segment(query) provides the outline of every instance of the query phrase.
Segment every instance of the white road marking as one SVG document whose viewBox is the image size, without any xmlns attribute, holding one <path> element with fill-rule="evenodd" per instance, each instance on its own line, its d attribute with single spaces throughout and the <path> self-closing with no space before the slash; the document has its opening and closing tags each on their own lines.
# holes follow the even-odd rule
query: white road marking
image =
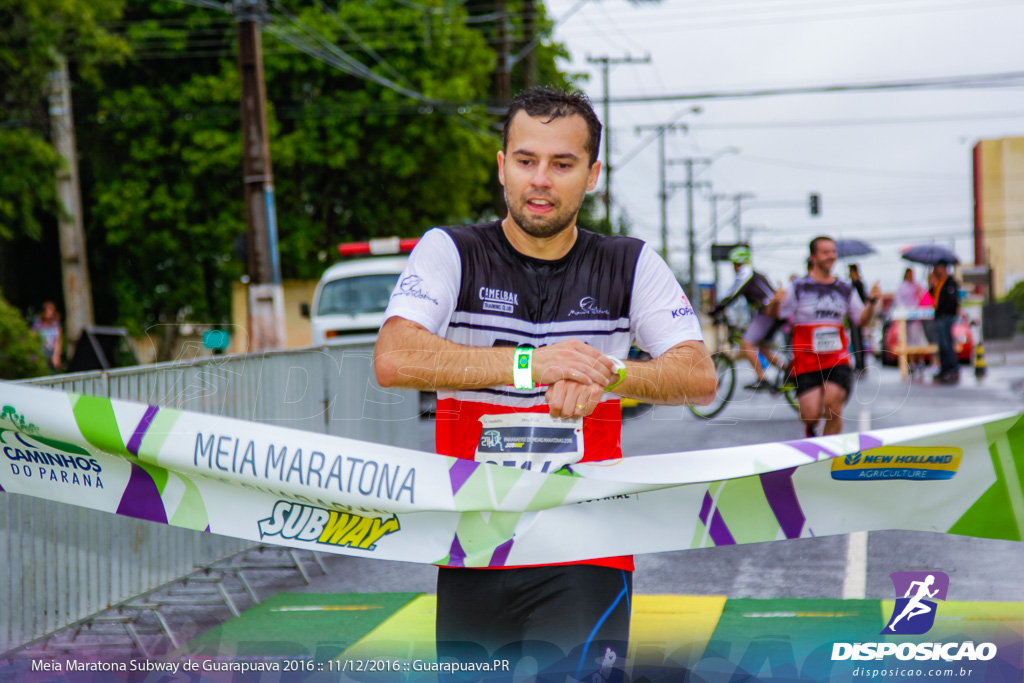
<svg viewBox="0 0 1024 683">
<path fill-rule="evenodd" d="M 846 563 L 846 572 L 843 584 L 842 599 L 866 599 L 867 554 L 868 536 L 868 531 L 857 531 L 848 535 Z M 868 431 L 871 427 L 871 417 L 870 404 L 866 403 L 861 405 L 861 409 L 858 416 L 857 431 Z"/>
<path fill-rule="evenodd" d="M 867 531 L 857 531 L 848 535 L 846 574 L 843 584 L 842 599 L 866 599 L 867 544 L 868 536 Z"/>
</svg>

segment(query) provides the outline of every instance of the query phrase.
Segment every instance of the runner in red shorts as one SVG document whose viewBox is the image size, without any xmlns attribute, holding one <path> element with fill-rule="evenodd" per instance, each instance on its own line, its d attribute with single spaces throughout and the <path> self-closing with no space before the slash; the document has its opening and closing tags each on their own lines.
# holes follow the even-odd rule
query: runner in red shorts
<svg viewBox="0 0 1024 683">
<path fill-rule="evenodd" d="M 796 383 L 801 416 L 807 437 L 818 435 L 817 427 L 824 409 L 824 426 L 821 434 L 836 434 L 842 432 L 842 411 L 853 385 L 848 339 L 843 324 L 844 318 L 859 320 L 861 327 L 866 327 L 873 317 L 881 292 L 876 281 L 866 304 L 861 302 L 852 285 L 833 276 L 831 270 L 837 259 L 835 243 L 830 237 L 818 237 L 810 242 L 810 270 L 806 277 L 794 279 L 787 287 L 778 291 L 767 308 L 768 314 L 782 319 L 791 318 L 793 323 L 793 372 Z"/>
</svg>

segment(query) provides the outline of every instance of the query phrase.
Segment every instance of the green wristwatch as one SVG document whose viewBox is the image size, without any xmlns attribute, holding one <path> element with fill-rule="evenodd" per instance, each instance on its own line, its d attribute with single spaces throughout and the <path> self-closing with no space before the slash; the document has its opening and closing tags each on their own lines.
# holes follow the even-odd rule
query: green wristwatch
<svg viewBox="0 0 1024 683">
<path fill-rule="evenodd" d="M 625 380 L 627 371 L 625 363 L 621 360 L 607 353 L 605 357 L 612 361 L 618 375 L 618 379 L 604 389 L 606 392 L 612 390 L 621 384 Z"/>
</svg>

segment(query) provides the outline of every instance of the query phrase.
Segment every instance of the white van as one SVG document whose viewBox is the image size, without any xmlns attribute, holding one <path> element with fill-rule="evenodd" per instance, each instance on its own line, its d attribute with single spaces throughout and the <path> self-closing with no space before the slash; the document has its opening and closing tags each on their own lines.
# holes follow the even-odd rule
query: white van
<svg viewBox="0 0 1024 683">
<path fill-rule="evenodd" d="M 369 242 L 344 244 L 339 246 L 339 252 L 344 256 L 359 254 L 383 254 L 379 256 L 342 261 L 328 268 L 319 281 L 315 291 L 310 314 L 313 346 L 353 340 L 372 341 L 377 335 L 392 292 L 408 260 L 408 256 L 394 255 L 410 251 L 418 240 L 388 238 Z"/>
</svg>

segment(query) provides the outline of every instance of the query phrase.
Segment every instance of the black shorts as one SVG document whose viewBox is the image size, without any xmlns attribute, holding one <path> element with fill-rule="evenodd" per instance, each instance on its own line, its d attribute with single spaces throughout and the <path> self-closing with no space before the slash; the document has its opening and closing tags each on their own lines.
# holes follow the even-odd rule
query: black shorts
<svg viewBox="0 0 1024 683">
<path fill-rule="evenodd" d="M 523 657 L 533 657 L 546 677 L 562 680 L 567 673 L 576 680 L 589 680 L 599 670 L 606 681 L 622 680 L 628 644 L 632 593 L 632 573 L 624 570 L 590 565 L 561 565 L 505 569 L 472 569 L 441 567 L 438 574 L 436 628 L 438 660 L 477 661 L 509 660 L 513 668 Z M 507 673 L 492 680 L 511 680 L 511 672 Z"/>
<path fill-rule="evenodd" d="M 840 386 L 845 390 L 848 399 L 853 385 L 853 374 L 852 369 L 847 363 L 819 371 L 814 371 L 795 375 L 797 397 L 801 395 L 807 391 L 820 386 L 827 382 Z"/>
</svg>

